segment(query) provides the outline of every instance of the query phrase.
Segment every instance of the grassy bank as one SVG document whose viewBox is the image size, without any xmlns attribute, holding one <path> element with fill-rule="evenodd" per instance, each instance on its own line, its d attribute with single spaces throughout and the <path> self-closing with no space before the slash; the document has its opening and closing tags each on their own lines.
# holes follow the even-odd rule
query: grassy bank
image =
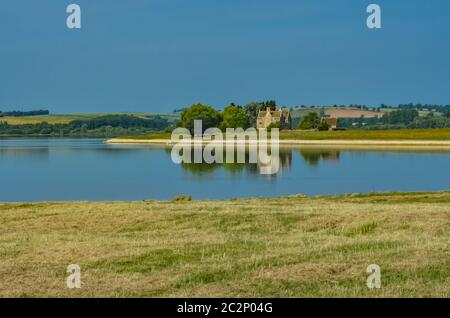
<svg viewBox="0 0 450 318">
<path fill-rule="evenodd" d="M 434 141 L 450 140 L 450 129 L 444 128 L 446 129 L 412 129 L 390 130 L 356 130 L 334 131 L 298 131 L 300 130 L 284 131 L 280 131 L 280 139 L 287 140 L 436 140 Z M 158 133 L 141 136 L 130 136 L 122 137 L 123 139 L 136 140 L 170 139 L 171 133 Z"/>
<path fill-rule="evenodd" d="M 0 204 L 0 296 L 249 296 L 364 296 L 368 297 L 427 296 L 450 297 L 450 192 L 434 193 L 360 195 L 328 197 L 292 197 L 215 201 L 169 202 L 66 203 Z M 66 284 L 66 266 L 73 263 L 81 265 L 82 289 L 67 289 Z M 380 265 L 382 272 L 382 289 L 370 289 L 366 288 L 367 266 L 374 263 Z"/>
<path fill-rule="evenodd" d="M 439 140 L 450 140 L 450 129 L 447 128 L 443 129 L 409 129 L 387 130 L 356 130 L 334 131 L 282 131 L 280 134 L 280 139 L 295 140 Z"/>
</svg>

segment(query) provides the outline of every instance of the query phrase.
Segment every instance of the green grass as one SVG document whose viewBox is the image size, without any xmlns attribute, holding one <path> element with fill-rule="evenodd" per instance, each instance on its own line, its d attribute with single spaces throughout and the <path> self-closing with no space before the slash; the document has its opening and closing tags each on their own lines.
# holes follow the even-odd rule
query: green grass
<svg viewBox="0 0 450 318">
<path fill-rule="evenodd" d="M 450 191 L 434 193 L 380 193 L 314 197 L 296 196 L 274 198 L 242 199 L 215 201 L 182 201 L 37 203 L 0 204 L 0 296 L 37 297 L 184 297 L 356 297 L 450 297 Z M 81 265 L 82 289 L 67 289 L 66 284 L 66 267 L 73 263 Z M 382 289 L 373 290 L 366 288 L 367 266 L 374 263 L 381 266 Z"/>
<path fill-rule="evenodd" d="M 73 120 L 84 119 L 89 119 L 92 117 L 85 115 L 59 115 L 53 114 L 55 115 L 48 115 L 28 116 L 16 117 L 12 116 L 8 116 L 0 117 L 0 121 L 6 122 L 11 125 L 37 124 L 44 122 L 48 122 L 50 124 L 63 124 L 68 123 Z"/>
<path fill-rule="evenodd" d="M 280 134 L 280 139 L 293 140 L 450 140 L 450 128 L 446 128 L 444 129 L 416 129 L 382 130 L 356 130 L 334 131 L 282 131 Z"/>
<path fill-rule="evenodd" d="M 356 130 L 334 131 L 299 131 L 301 130 L 283 131 L 280 132 L 280 139 L 285 140 L 435 140 L 439 141 L 446 140 L 450 140 L 450 128 L 443 129 L 412 129 L 390 130 Z M 132 136 L 120 137 L 123 139 L 144 140 L 165 139 L 170 139 L 171 135 L 170 133 L 156 133 L 139 136 Z"/>
<path fill-rule="evenodd" d="M 171 133 L 167 133 L 163 132 L 164 133 L 153 133 L 144 135 L 134 136 L 126 136 L 120 137 L 121 139 L 140 140 L 146 140 L 165 139 L 170 140 L 171 138 Z"/>
</svg>

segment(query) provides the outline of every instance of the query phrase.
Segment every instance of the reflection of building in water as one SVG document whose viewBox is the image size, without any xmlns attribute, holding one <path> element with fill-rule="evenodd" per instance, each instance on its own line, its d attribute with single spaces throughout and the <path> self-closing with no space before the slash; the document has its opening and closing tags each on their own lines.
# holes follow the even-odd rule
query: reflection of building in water
<svg viewBox="0 0 450 318">
<path fill-rule="evenodd" d="M 304 148 L 299 150 L 300 155 L 302 156 L 306 163 L 312 166 L 314 166 L 318 165 L 318 164 L 321 159 L 325 161 L 339 161 L 340 157 L 340 152 L 339 150 L 331 149 L 332 150 L 326 149 L 313 149 Z"/>
<path fill-rule="evenodd" d="M 207 175 L 221 168 L 229 174 L 236 174 L 245 172 L 253 174 L 260 174 L 263 168 L 267 169 L 269 166 L 259 161 L 256 163 L 249 163 L 249 154 L 246 152 L 245 159 L 245 163 L 237 163 L 235 159 L 235 163 L 214 163 L 210 164 L 205 162 L 199 163 L 181 163 L 182 168 L 186 171 L 198 176 Z M 317 166 L 321 160 L 326 161 L 336 162 L 340 160 L 340 151 L 335 149 L 302 148 L 298 150 L 300 155 L 308 165 Z M 279 172 L 291 170 L 293 149 L 281 148 L 279 152 L 278 160 L 274 160 L 271 165 L 278 165 L 278 169 L 273 170 Z"/>
<path fill-rule="evenodd" d="M 276 174 L 284 170 L 289 170 L 291 166 L 292 160 L 292 150 L 288 149 L 284 149 L 282 150 L 280 149 L 278 154 L 278 158 L 277 156 L 271 156 L 271 160 L 270 164 L 272 168 L 271 170 L 275 172 L 274 174 Z M 263 168 L 267 166 L 259 162 L 258 163 L 259 172 L 261 173 Z"/>
<path fill-rule="evenodd" d="M 292 150 L 290 149 L 282 149 L 284 150 L 280 150 L 280 161 L 282 170 L 290 170 L 292 163 Z"/>
<path fill-rule="evenodd" d="M 203 159 L 202 163 L 192 163 L 181 162 L 181 166 L 183 170 L 197 176 L 209 175 L 210 174 L 222 167 L 227 173 L 232 175 L 244 172 L 252 174 L 261 174 L 263 168 L 269 166 L 259 161 L 256 163 L 249 163 L 249 153 L 246 151 L 245 158 L 245 163 L 237 163 L 237 157 L 235 156 L 235 163 L 206 163 Z M 289 170 L 292 163 L 292 149 L 280 149 L 278 158 L 269 157 L 274 160 L 270 162 L 270 166 L 275 167 L 278 165 L 278 169 L 273 170 L 280 172 L 283 170 Z M 224 160 L 226 157 L 224 153 Z"/>
</svg>

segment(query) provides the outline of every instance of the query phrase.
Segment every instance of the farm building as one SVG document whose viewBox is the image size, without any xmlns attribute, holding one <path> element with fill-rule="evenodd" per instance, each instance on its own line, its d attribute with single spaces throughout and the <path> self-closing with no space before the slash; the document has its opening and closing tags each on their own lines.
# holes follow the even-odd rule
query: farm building
<svg viewBox="0 0 450 318">
<path fill-rule="evenodd" d="M 259 111 L 257 119 L 257 128 L 266 128 L 273 124 L 280 124 L 280 129 L 291 129 L 292 125 L 291 116 L 289 111 L 283 109 L 273 110 L 268 108 L 264 111 Z"/>
</svg>

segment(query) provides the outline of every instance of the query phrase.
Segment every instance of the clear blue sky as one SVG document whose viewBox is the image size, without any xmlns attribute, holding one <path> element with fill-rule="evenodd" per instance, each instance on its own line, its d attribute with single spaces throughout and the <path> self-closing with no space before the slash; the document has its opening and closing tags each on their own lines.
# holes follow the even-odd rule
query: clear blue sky
<svg viewBox="0 0 450 318">
<path fill-rule="evenodd" d="M 0 110 L 46 108 L 55 113 L 101 111 L 171 111 L 200 101 L 220 108 L 231 102 L 242 104 L 255 100 L 276 99 L 279 104 L 289 106 L 305 104 L 343 104 L 356 103 L 372 105 L 413 102 L 450 104 L 450 0 L 369 1 L 353 0 L 332 1 L 270 0 L 73 0 L 69 1 L 53 0 L 1 0 L 0 5 Z M 369 30 L 366 26 L 366 6 L 371 3 L 381 4 L 383 30 Z M 82 30 L 69 30 L 66 26 L 66 5 L 76 3 L 82 7 Z"/>
</svg>

